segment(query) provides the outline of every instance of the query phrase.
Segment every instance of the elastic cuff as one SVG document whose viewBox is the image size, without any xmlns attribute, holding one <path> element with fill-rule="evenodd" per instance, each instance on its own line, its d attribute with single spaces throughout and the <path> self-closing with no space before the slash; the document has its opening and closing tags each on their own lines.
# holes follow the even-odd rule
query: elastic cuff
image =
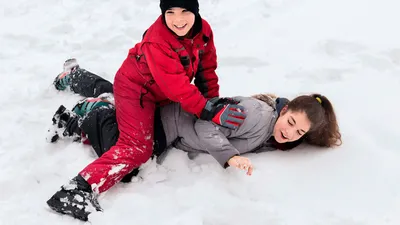
<svg viewBox="0 0 400 225">
<path fill-rule="evenodd" d="M 233 157 L 235 156 L 239 156 L 239 155 L 236 151 L 235 153 L 227 155 L 227 156 L 222 159 L 220 159 L 220 165 L 225 169 L 229 167 L 228 161 Z"/>
</svg>

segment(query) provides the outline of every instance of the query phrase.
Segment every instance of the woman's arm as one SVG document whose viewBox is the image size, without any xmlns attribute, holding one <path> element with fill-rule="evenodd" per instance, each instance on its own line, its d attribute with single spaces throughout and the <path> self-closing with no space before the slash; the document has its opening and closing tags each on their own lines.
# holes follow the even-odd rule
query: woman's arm
<svg viewBox="0 0 400 225">
<path fill-rule="evenodd" d="M 243 154 L 251 151 L 261 144 L 271 134 L 271 122 L 274 116 L 273 109 L 264 103 L 252 98 L 235 98 L 241 101 L 239 104 L 245 107 L 247 111 L 247 116 L 243 124 L 238 128 L 234 130 L 220 126 L 212 122 L 201 120 L 197 120 L 194 127 L 202 149 L 208 151 L 225 169 L 228 161 L 232 156 Z"/>
</svg>

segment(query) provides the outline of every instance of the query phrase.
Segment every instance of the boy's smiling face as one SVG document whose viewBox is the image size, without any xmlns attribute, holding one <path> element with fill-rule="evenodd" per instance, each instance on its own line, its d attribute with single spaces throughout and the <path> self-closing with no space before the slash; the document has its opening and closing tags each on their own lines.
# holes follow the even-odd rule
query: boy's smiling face
<svg viewBox="0 0 400 225">
<path fill-rule="evenodd" d="M 175 7 L 168 9 L 165 13 L 165 18 L 166 24 L 170 30 L 171 30 L 177 35 L 182 37 L 183 36 L 187 35 L 190 30 L 193 26 L 195 21 L 195 15 L 191 12 L 183 8 Z"/>
</svg>

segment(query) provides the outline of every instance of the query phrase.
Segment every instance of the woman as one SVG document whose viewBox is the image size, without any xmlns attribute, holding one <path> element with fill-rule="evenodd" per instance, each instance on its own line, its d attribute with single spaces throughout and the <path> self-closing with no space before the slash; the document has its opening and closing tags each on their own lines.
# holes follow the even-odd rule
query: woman
<svg viewBox="0 0 400 225">
<path fill-rule="evenodd" d="M 241 156 L 243 153 L 268 151 L 272 149 L 288 150 L 296 146 L 305 140 L 310 144 L 319 146 L 330 147 L 340 144 L 341 137 L 332 104 L 326 97 L 319 94 L 305 95 L 299 96 L 290 101 L 283 98 L 277 98 L 272 95 L 261 94 L 250 97 L 235 97 L 231 99 L 246 108 L 247 117 L 242 125 L 238 129 L 232 130 L 208 121 L 197 119 L 181 109 L 178 103 L 161 108 L 161 118 L 166 135 L 168 144 L 178 137 L 178 141 L 173 145 L 177 148 L 188 152 L 192 156 L 198 153 L 207 153 L 212 155 L 219 163 L 224 168 L 231 166 L 246 170 L 248 175 L 252 174 L 253 166 L 249 159 Z"/>
</svg>

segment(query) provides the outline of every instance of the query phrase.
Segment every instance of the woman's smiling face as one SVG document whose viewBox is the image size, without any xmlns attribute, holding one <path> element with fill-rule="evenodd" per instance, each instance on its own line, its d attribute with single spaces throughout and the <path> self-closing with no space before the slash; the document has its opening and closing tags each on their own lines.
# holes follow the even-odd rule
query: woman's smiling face
<svg viewBox="0 0 400 225">
<path fill-rule="evenodd" d="M 290 110 L 287 110 L 287 106 L 282 109 L 282 110 L 278 119 L 274 127 L 273 133 L 275 140 L 279 143 L 283 143 L 296 141 L 302 137 L 309 131 L 311 127 L 311 123 L 308 118 L 305 112 L 294 112 Z"/>
</svg>

